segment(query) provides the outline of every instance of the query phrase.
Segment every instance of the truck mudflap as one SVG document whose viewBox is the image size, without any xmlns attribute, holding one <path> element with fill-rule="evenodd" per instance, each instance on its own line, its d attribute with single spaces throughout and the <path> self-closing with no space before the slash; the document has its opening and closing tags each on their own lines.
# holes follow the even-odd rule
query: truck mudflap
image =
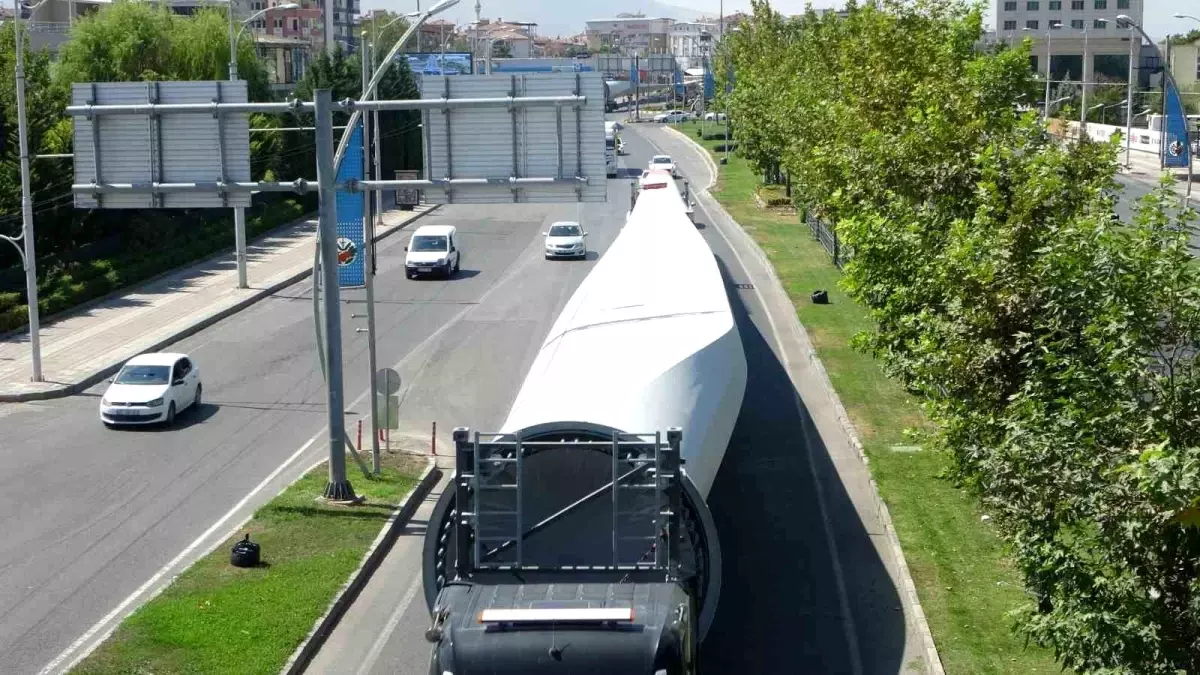
<svg viewBox="0 0 1200 675">
<path fill-rule="evenodd" d="M 425 636 L 434 643 L 430 674 L 537 675 L 541 673 L 604 673 L 608 675 L 676 675 L 695 672 L 692 600 L 680 584 L 661 582 L 613 584 L 450 584 L 441 590 L 433 613 L 434 623 Z"/>
</svg>

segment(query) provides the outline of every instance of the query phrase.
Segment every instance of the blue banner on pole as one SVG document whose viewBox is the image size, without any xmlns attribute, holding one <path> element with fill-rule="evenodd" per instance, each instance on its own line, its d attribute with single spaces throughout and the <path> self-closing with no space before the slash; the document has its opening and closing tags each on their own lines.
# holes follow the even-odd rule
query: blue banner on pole
<svg viewBox="0 0 1200 675">
<path fill-rule="evenodd" d="M 735 80 L 735 72 L 732 63 L 728 65 L 727 71 L 726 92 L 729 93 L 733 91 Z"/>
<path fill-rule="evenodd" d="M 629 79 L 631 86 L 638 84 L 638 71 L 636 67 L 636 63 L 632 63 L 630 69 L 630 74 Z"/>
<path fill-rule="evenodd" d="M 1163 167 L 1186 167 L 1190 165 L 1191 159 L 1190 135 L 1186 113 L 1177 89 L 1169 78 L 1164 78 L 1165 96 L 1165 120 L 1163 138 Z"/>
<path fill-rule="evenodd" d="M 674 83 L 676 96 L 682 98 L 685 94 L 685 87 L 681 69 L 677 61 L 674 70 Z"/>
<path fill-rule="evenodd" d="M 364 243 L 363 208 L 364 192 L 352 193 L 338 190 L 336 194 L 337 228 L 337 252 L 339 289 L 365 287 L 365 261 L 367 253 Z M 354 129 L 337 174 L 338 183 L 352 179 L 363 180 L 363 128 L 361 120 Z"/>
<path fill-rule="evenodd" d="M 704 95 L 707 100 L 713 97 L 715 93 L 715 79 L 711 70 L 712 69 L 706 69 L 704 76 Z"/>
</svg>

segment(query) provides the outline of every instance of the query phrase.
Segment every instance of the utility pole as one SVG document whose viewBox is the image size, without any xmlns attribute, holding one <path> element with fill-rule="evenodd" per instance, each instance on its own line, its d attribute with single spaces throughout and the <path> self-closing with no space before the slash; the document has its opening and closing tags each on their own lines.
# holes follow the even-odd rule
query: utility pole
<svg viewBox="0 0 1200 675">
<path fill-rule="evenodd" d="M 321 272 L 322 276 L 325 332 L 323 349 L 327 366 L 327 400 L 329 455 L 329 476 L 324 497 L 331 501 L 347 501 L 355 498 L 354 491 L 346 476 L 343 375 L 337 251 L 336 173 L 334 159 L 335 152 L 333 140 L 331 89 L 314 90 L 317 173 L 319 189 L 319 224 Z"/>
<path fill-rule="evenodd" d="M 1131 168 L 1132 115 L 1134 99 L 1135 57 L 1135 45 L 1140 44 L 1140 36 L 1135 33 L 1132 22 L 1129 22 L 1130 43 L 1126 111 L 1126 127 L 1125 142 L 1126 148 L 1125 165 L 1127 169 Z"/>
<path fill-rule="evenodd" d="M 367 325 L 369 380 L 372 384 L 373 393 L 377 364 L 374 289 L 373 288 L 375 227 L 371 212 L 371 201 L 372 195 L 363 193 L 363 204 L 364 249 L 361 253 L 364 257 L 364 282 L 367 310 Z M 362 151 L 363 177 L 368 180 L 372 178 L 370 144 L 372 126 L 371 115 L 363 115 Z M 373 395 L 371 403 L 371 428 L 373 471 L 378 476 L 380 472 L 378 406 Z M 361 58 L 362 98 L 366 99 L 370 73 L 369 49 L 366 30 L 361 33 Z M 374 178 L 379 181 L 380 176 L 376 174 Z"/>
<path fill-rule="evenodd" d="M 234 208 L 235 251 L 238 280 L 238 288 L 244 289 L 248 287 L 246 235 L 245 213 L 243 207 L 238 206 Z M 229 80 L 232 82 L 237 80 L 237 37 L 234 16 L 235 2 L 230 0 L 227 10 L 230 43 Z"/>
<path fill-rule="evenodd" d="M 28 127 L 25 92 L 24 39 L 21 31 L 22 23 L 20 0 L 13 0 L 14 14 L 15 70 L 19 141 L 21 190 L 22 232 L 23 245 L 22 256 L 26 280 L 27 302 L 32 369 L 31 382 L 43 382 L 40 347 L 40 335 L 34 224 L 30 188 L 30 160 L 28 142 Z M 15 244 L 10 237 L 9 242 Z"/>
</svg>

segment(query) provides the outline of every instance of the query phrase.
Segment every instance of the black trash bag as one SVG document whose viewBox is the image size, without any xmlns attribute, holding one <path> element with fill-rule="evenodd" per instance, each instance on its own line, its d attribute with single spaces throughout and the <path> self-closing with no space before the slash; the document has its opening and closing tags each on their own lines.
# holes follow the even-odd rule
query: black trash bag
<svg viewBox="0 0 1200 675">
<path fill-rule="evenodd" d="M 824 290 L 816 290 L 811 295 L 812 302 L 815 304 L 829 304 L 829 300 L 827 292 Z"/>
<path fill-rule="evenodd" d="M 249 540 L 249 534 L 247 533 L 242 541 L 237 542 L 233 547 L 231 551 L 231 565 L 239 567 L 254 567 L 258 565 L 260 561 L 260 545 Z"/>
</svg>

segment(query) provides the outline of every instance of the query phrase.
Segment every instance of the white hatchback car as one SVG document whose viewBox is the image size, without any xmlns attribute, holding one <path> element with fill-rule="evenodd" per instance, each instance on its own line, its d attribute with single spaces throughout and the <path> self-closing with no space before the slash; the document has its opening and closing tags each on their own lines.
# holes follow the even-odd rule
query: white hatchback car
<svg viewBox="0 0 1200 675">
<path fill-rule="evenodd" d="M 175 421 L 176 415 L 191 406 L 199 409 L 202 397 L 202 386 L 198 368 L 187 355 L 178 353 L 145 353 L 130 359 L 110 381 L 110 385 L 101 399 L 99 410 L 101 421 L 107 426 L 163 422 L 169 426 Z"/>
<path fill-rule="evenodd" d="M 668 155 L 654 155 L 651 159 L 648 166 L 648 170 L 659 170 L 669 172 L 673 178 L 678 177 L 677 167 L 673 159 Z"/>
<path fill-rule="evenodd" d="M 577 222 L 562 221 L 553 223 L 549 230 L 543 233 L 545 237 L 545 258 L 569 257 L 585 259 L 587 255 L 586 248 L 586 238 L 587 234 Z"/>
</svg>

